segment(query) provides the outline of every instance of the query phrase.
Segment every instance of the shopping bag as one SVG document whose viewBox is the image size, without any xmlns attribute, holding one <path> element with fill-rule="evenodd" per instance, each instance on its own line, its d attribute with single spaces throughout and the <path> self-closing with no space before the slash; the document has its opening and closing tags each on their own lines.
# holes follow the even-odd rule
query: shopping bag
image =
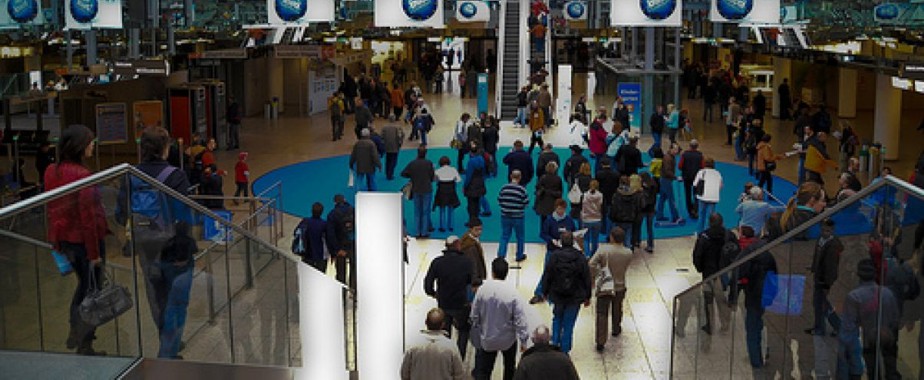
<svg viewBox="0 0 924 380">
<path fill-rule="evenodd" d="M 347 187 L 352 188 L 354 185 L 354 174 L 352 169 L 350 169 L 349 172 L 347 184 Z"/>
<path fill-rule="evenodd" d="M 765 310 L 775 314 L 783 315 L 796 316 L 801 315 L 804 297 L 805 285 L 805 275 L 795 275 L 779 274 L 776 276 L 778 289 L 777 293 L 772 302 Z"/>
<path fill-rule="evenodd" d="M 68 275 L 73 272 L 73 268 L 68 259 L 64 254 L 53 249 L 51 252 L 57 266 L 62 276 Z"/>
</svg>

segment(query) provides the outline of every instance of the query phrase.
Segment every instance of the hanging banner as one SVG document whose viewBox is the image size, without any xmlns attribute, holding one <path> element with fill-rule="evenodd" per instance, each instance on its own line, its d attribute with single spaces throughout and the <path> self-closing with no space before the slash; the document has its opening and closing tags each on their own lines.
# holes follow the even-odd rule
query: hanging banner
<svg viewBox="0 0 924 380">
<path fill-rule="evenodd" d="M 40 1 L 36 0 L 0 0 L 0 29 L 17 29 L 24 26 L 33 25 L 42 25 L 44 22 Z"/>
<path fill-rule="evenodd" d="M 418 27 L 445 28 L 443 6 L 443 0 L 376 0 L 374 3 L 374 23 L 376 27 Z"/>
<path fill-rule="evenodd" d="M 462 1 L 457 3 L 456 17 L 459 22 L 488 22 L 490 19 L 490 8 L 486 2 L 478 0 L 472 1 Z"/>
<path fill-rule="evenodd" d="M 780 0 L 712 0 L 710 12 L 710 22 L 753 24 L 779 24 L 781 15 L 780 4 Z"/>
<path fill-rule="evenodd" d="M 681 12 L 682 8 L 682 0 L 612 0 L 611 26 L 647 26 L 678 27 L 682 26 Z"/>
<path fill-rule="evenodd" d="M 122 22 L 122 0 L 65 0 L 65 23 L 66 29 L 84 30 L 95 29 L 121 29 L 123 25 Z"/>
<path fill-rule="evenodd" d="M 162 101 L 156 100 L 151 100 L 149 101 L 138 101 L 133 103 L 133 115 L 134 135 L 136 139 L 140 138 L 142 133 L 145 128 L 155 126 L 159 126 L 163 127 L 163 105 Z"/>
<path fill-rule="evenodd" d="M 641 113 L 641 83 L 618 83 L 617 88 L 617 95 L 622 98 L 623 101 L 626 105 L 629 112 L 629 122 L 632 134 L 637 135 L 641 133 L 642 120 Z"/>
<path fill-rule="evenodd" d="M 573 21 L 583 21 L 587 20 L 587 16 L 588 12 L 586 4 L 584 1 L 569 1 L 564 4 L 563 11 L 563 15 L 566 20 Z"/>
<path fill-rule="evenodd" d="M 100 145 L 123 143 L 128 142 L 127 121 L 127 108 L 125 103 L 104 103 L 96 105 L 96 133 Z"/>
<path fill-rule="evenodd" d="M 306 25 L 309 23 L 308 14 L 308 0 L 267 0 L 268 25 Z"/>
</svg>

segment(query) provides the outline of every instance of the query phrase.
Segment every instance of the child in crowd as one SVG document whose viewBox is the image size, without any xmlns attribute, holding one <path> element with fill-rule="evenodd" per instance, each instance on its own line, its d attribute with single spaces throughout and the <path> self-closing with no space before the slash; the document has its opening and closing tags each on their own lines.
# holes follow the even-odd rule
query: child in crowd
<svg viewBox="0 0 924 380">
<path fill-rule="evenodd" d="M 239 152 L 239 159 L 235 166 L 235 182 L 237 186 L 233 202 L 237 206 L 240 202 L 236 197 L 243 195 L 243 197 L 249 197 L 249 167 L 247 163 L 248 152 Z"/>
</svg>

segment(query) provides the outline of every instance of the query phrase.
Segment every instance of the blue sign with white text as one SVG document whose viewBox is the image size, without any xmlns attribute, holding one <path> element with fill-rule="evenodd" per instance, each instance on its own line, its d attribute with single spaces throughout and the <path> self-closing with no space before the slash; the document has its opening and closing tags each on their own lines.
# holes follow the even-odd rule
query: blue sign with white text
<svg viewBox="0 0 924 380">
<path fill-rule="evenodd" d="M 617 95 L 622 98 L 628 109 L 630 117 L 630 126 L 633 130 L 637 130 L 641 128 L 641 83 L 619 83 L 617 86 Z"/>
</svg>

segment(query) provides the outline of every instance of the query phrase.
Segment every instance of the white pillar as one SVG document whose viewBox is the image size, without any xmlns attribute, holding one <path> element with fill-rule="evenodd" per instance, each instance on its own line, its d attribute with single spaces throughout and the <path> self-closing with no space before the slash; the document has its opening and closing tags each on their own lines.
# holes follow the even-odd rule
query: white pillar
<svg viewBox="0 0 924 380">
<path fill-rule="evenodd" d="M 886 150 L 885 160 L 894 160 L 898 159 L 900 142 L 900 130 L 902 103 L 902 95 L 901 90 L 892 86 L 890 75 L 877 74 L 876 81 L 876 86 L 874 120 L 874 141 L 881 143 Z"/>
<path fill-rule="evenodd" d="M 791 68 L 791 62 L 789 59 L 777 57 L 772 57 L 774 76 L 772 82 L 773 89 L 772 106 L 772 116 L 776 118 L 780 118 L 780 108 L 779 95 L 777 91 L 779 87 L 783 82 L 783 79 L 789 79 L 790 90 L 791 94 L 796 90 L 792 87 Z"/>
<path fill-rule="evenodd" d="M 344 298 L 344 286 L 339 282 L 304 263 L 297 263 L 299 290 L 298 294 L 300 333 L 302 349 L 302 366 L 296 379 L 321 379 L 344 380 L 349 378 L 346 368 L 346 356 Z"/>
<path fill-rule="evenodd" d="M 837 116 L 841 118 L 856 118 L 857 91 L 857 71 L 852 69 L 844 68 L 839 68 L 838 103 L 838 107 Z"/>
<path fill-rule="evenodd" d="M 404 349 L 404 280 L 402 246 L 402 198 L 400 193 L 359 192 L 356 196 L 356 255 L 357 269 L 356 356 L 359 378 L 392 379 L 399 378 Z"/>
</svg>

